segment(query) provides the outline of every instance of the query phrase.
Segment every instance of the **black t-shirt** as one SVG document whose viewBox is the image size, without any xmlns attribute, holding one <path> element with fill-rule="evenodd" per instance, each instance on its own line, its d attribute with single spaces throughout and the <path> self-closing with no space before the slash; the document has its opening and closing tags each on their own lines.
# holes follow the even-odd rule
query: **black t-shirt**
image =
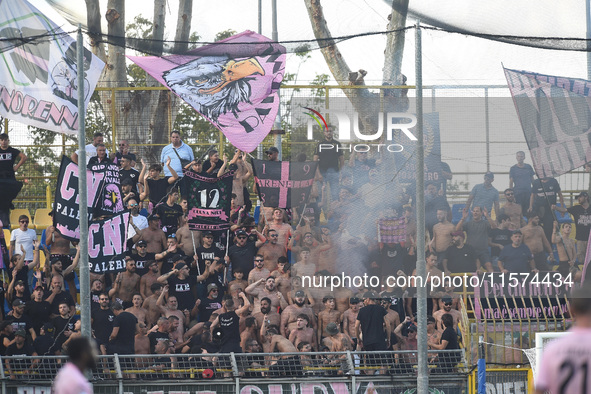
<svg viewBox="0 0 591 394">
<path fill-rule="evenodd" d="M 136 264 L 136 273 L 141 276 L 145 275 L 149 271 L 148 267 L 146 263 L 151 260 L 155 260 L 155 253 L 148 252 L 144 257 L 133 251 L 126 253 L 135 260 Z"/>
<path fill-rule="evenodd" d="M 549 178 L 547 182 L 543 182 L 539 179 L 534 180 L 532 187 L 532 192 L 535 196 L 533 209 L 536 210 L 544 206 L 547 215 L 551 213 L 550 208 L 551 205 L 555 205 L 557 201 L 557 195 L 561 190 L 560 186 L 555 178 Z"/>
<path fill-rule="evenodd" d="M 357 318 L 361 325 L 361 331 L 363 335 L 363 342 L 364 346 L 385 343 L 386 335 L 383 329 L 383 318 L 387 313 L 385 309 L 379 305 L 375 304 L 371 304 L 365 306 L 360 309 Z"/>
<path fill-rule="evenodd" d="M 511 239 L 512 231 L 507 229 L 502 229 L 496 228 L 489 230 L 489 237 L 491 238 L 491 242 L 499 244 L 505 246 L 512 243 Z M 495 247 L 491 247 L 491 256 L 499 256 L 501 252 L 501 248 Z"/>
<path fill-rule="evenodd" d="M 74 327 L 76 322 L 79 318 L 76 314 L 65 319 L 60 316 L 55 317 L 52 321 L 54 328 L 54 335 L 55 345 L 54 349 L 61 350 L 63 344 L 67 339 L 64 333 L 66 331 L 74 331 Z"/>
<path fill-rule="evenodd" d="M 98 344 L 107 344 L 110 336 L 112 332 L 115 316 L 111 309 L 109 308 L 105 310 L 100 308 L 99 308 L 92 311 L 92 327 Z"/>
<path fill-rule="evenodd" d="M 167 252 L 162 260 L 161 273 L 163 275 L 169 272 L 173 269 L 175 263 L 180 259 L 186 262 L 187 257 L 182 249 L 178 248 L 174 253 L 169 253 Z"/>
<path fill-rule="evenodd" d="M 201 299 L 201 302 L 198 308 L 199 313 L 198 316 L 198 322 L 204 322 L 208 321 L 214 311 L 218 310 L 222 307 L 221 302 L 222 297 L 218 295 L 218 297 L 212 300 L 206 297 Z"/>
<path fill-rule="evenodd" d="M 114 163 L 119 165 L 120 167 L 121 165 L 121 160 L 123 155 L 121 152 L 117 151 L 115 155 L 115 157 L 113 161 Z M 133 153 L 127 153 L 127 155 L 129 155 L 131 157 L 132 161 L 137 162 L 137 158 L 135 154 Z"/>
<path fill-rule="evenodd" d="M 6 320 L 11 322 L 11 324 L 13 328 L 13 332 L 15 332 L 20 329 L 24 329 L 27 334 L 27 337 L 29 337 L 29 329 L 33 328 L 33 323 L 30 317 L 24 314 L 19 318 L 17 318 L 13 316 L 7 316 Z"/>
<path fill-rule="evenodd" d="M 155 204 L 161 201 L 167 193 L 167 190 L 170 185 L 168 182 L 169 177 L 166 177 L 155 180 L 150 178 L 147 179 L 149 191 L 149 200 Z"/>
<path fill-rule="evenodd" d="M 220 341 L 221 345 L 221 353 L 234 352 L 241 352 L 240 343 L 239 316 L 234 311 L 230 311 L 219 316 L 220 330 L 221 328 L 222 336 Z"/>
<path fill-rule="evenodd" d="M 445 253 L 445 257 L 448 261 L 447 262 L 447 269 L 452 273 L 476 272 L 476 254 L 472 246 L 466 244 L 460 249 L 453 245 L 448 248 Z"/>
<path fill-rule="evenodd" d="M 0 335 L 0 355 L 5 355 L 7 346 L 6 348 L 4 345 L 4 339 L 6 338 L 10 341 L 12 341 L 14 338 L 14 333 L 9 335 L 1 334 Z"/>
<path fill-rule="evenodd" d="M 397 276 L 398 269 L 404 271 L 404 263 L 406 255 L 406 251 L 399 243 L 391 245 L 385 244 L 381 251 L 380 256 L 381 276 Z"/>
<path fill-rule="evenodd" d="M 176 296 L 178 303 L 178 309 L 182 311 L 186 309 L 191 311 L 195 304 L 196 299 L 194 293 L 195 288 L 196 290 L 196 278 L 192 276 L 189 276 L 184 279 L 180 279 L 177 275 L 173 275 L 168 278 L 169 292 L 169 296 Z"/>
<path fill-rule="evenodd" d="M 38 336 L 33 343 L 33 347 L 35 352 L 39 355 L 54 355 L 56 350 L 53 346 L 54 340 L 52 336 L 48 334 Z"/>
<path fill-rule="evenodd" d="M 113 328 L 119 327 L 118 336 L 113 340 L 112 344 L 116 346 L 119 351 L 126 351 L 128 355 L 134 353 L 135 343 L 135 339 L 137 319 L 133 314 L 124 311 L 114 317 L 113 324 Z"/>
<path fill-rule="evenodd" d="M 129 179 L 131 180 L 133 184 L 132 189 L 136 194 L 137 192 L 137 185 L 139 178 L 139 172 L 133 168 L 132 168 L 128 170 L 122 169 L 119 170 L 119 177 L 121 184 L 125 179 Z"/>
<path fill-rule="evenodd" d="M 244 273 L 244 277 L 247 278 L 254 265 L 254 258 L 256 254 L 257 249 L 254 243 L 247 242 L 242 248 L 237 245 L 233 245 L 229 247 L 228 254 L 232 265 L 232 269 L 241 268 Z"/>
<path fill-rule="evenodd" d="M 50 320 L 51 308 L 51 304 L 44 300 L 40 302 L 32 301 L 27 302 L 25 308 L 25 315 L 31 319 L 33 327 L 37 335 L 39 335 L 41 327 Z"/>
<path fill-rule="evenodd" d="M 99 159 L 98 156 L 94 156 L 89 159 L 87 167 L 88 168 L 90 169 L 91 166 L 99 164 L 105 165 L 112 164 L 112 161 L 107 157 L 106 157 L 101 161 L 99 163 Z"/>
<path fill-rule="evenodd" d="M 453 327 L 447 327 L 442 333 L 440 341 L 447 340 L 448 342 L 447 346 L 446 346 L 445 350 L 453 350 L 460 349 L 458 342 L 457 335 Z M 459 362 L 460 358 L 459 353 L 451 353 L 449 354 L 441 354 L 440 357 L 443 361 L 447 361 L 451 363 Z"/>
<path fill-rule="evenodd" d="M 338 171 L 339 169 L 339 158 L 343 156 L 343 152 L 341 148 L 341 143 L 333 138 L 331 141 L 324 140 L 318 143 L 316 147 L 314 155 L 317 155 L 319 158 L 318 163 L 318 167 L 320 172 L 326 172 L 329 168 Z"/>
<path fill-rule="evenodd" d="M 14 343 L 7 347 L 6 352 L 6 356 L 32 356 L 35 351 L 32 345 L 25 342 L 23 348 L 19 349 L 16 343 Z M 30 365 L 31 360 L 10 360 L 14 363 L 19 361 L 23 363 L 22 365 Z M 13 365 L 14 368 L 14 364 Z"/>
<path fill-rule="evenodd" d="M 155 213 L 159 215 L 161 219 L 161 225 L 168 227 L 178 228 L 178 218 L 182 216 L 183 212 L 181 206 L 175 203 L 172 207 L 165 203 L 163 203 L 155 208 L 153 213 Z"/>
<path fill-rule="evenodd" d="M 54 300 L 51 304 L 51 314 L 59 314 L 59 304 L 63 303 L 67 303 L 68 306 L 76 306 L 73 299 L 69 292 L 63 290 L 55 296 Z M 47 292 L 44 297 L 46 300 L 51 294 L 51 292 Z"/>
<path fill-rule="evenodd" d="M 203 246 L 201 246 L 195 250 L 198 257 L 198 262 L 200 273 L 203 274 L 205 270 L 205 261 L 208 260 L 213 261 L 215 257 L 219 257 L 220 259 L 224 258 L 224 253 L 220 249 L 213 245 L 211 248 L 206 248 Z M 190 271 L 191 275 L 197 275 L 198 273 L 196 268 L 191 267 Z"/>
<path fill-rule="evenodd" d="M 206 171 L 212 167 L 211 163 L 212 162 L 208 160 L 203 163 L 202 168 L 202 172 L 200 175 L 206 176 L 217 177 L 217 174 L 219 170 L 222 166 L 223 165 L 223 161 L 222 160 L 218 160 L 215 164 L 215 169 L 209 175 Z"/>
<path fill-rule="evenodd" d="M 91 291 L 90 293 L 91 307 L 91 311 L 92 313 L 95 309 L 100 308 L 100 303 L 99 298 L 102 291 L 99 292 L 95 291 Z"/>
<path fill-rule="evenodd" d="M 148 336 L 150 343 L 150 351 L 153 355 L 155 352 L 155 347 L 157 343 L 164 340 L 168 340 L 170 339 L 170 335 L 166 332 L 164 333 L 159 331 L 155 331 L 148 334 Z"/>
<path fill-rule="evenodd" d="M 0 148 L 0 179 L 15 179 L 14 165 L 18 157 L 21 152 L 19 150 L 9 146 L 6 150 Z"/>
<path fill-rule="evenodd" d="M 587 242 L 589 238 L 589 235 L 591 227 L 591 205 L 586 209 L 581 205 L 576 205 L 567 209 L 567 211 L 572 215 L 573 215 L 576 228 L 576 240 L 581 241 Z"/>
</svg>

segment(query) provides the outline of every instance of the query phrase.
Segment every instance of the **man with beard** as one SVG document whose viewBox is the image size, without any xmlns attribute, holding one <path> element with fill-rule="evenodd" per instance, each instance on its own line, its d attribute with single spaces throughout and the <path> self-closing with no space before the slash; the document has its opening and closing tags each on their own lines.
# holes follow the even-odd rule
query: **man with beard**
<svg viewBox="0 0 591 394">
<path fill-rule="evenodd" d="M 13 331 L 22 330 L 26 332 L 28 337 L 30 337 L 33 341 L 36 337 L 36 333 L 34 329 L 32 320 L 24 314 L 25 310 L 25 303 L 19 299 L 15 299 L 12 304 L 13 309 L 12 312 L 12 316 L 7 316 L 6 320 L 10 321 L 13 327 Z"/>
<path fill-rule="evenodd" d="M 472 246 L 465 243 L 465 234 L 461 231 L 456 231 L 452 233 L 452 245 L 445 251 L 445 256 L 442 261 L 442 266 L 446 275 L 450 275 L 452 273 L 474 272 L 480 268 L 480 263 Z"/>
<path fill-rule="evenodd" d="M 115 315 L 110 307 L 109 295 L 105 292 L 104 292 L 100 294 L 99 299 L 100 307 L 92 311 L 92 327 L 95 338 L 101 354 L 106 355 L 109 338 L 112 332 Z"/>
<path fill-rule="evenodd" d="M 522 233 L 519 229 L 512 233 L 511 239 L 512 243 L 504 247 L 499 257 L 498 264 L 500 271 L 505 274 L 513 272 L 516 273 L 527 273 L 531 271 L 537 272 L 534 258 L 530 249 L 526 244 L 522 243 Z"/>
<path fill-rule="evenodd" d="M 212 262 L 216 259 L 223 259 L 225 255 L 220 248 L 214 245 L 214 234 L 210 231 L 206 231 L 202 233 L 202 245 L 196 249 L 196 260 L 191 261 L 190 274 L 193 276 L 204 273 L 206 268 L 206 261 Z M 205 297 L 207 284 L 199 283 L 197 286 L 197 294 L 199 298 Z"/>
<path fill-rule="evenodd" d="M 249 235 L 243 230 L 241 229 L 236 232 L 236 244 L 229 247 L 227 256 L 225 256 L 225 259 L 228 264 L 231 264 L 232 268 L 241 268 L 247 278 L 253 266 L 253 262 L 257 248 L 263 244 L 267 239 L 258 232 L 257 233 L 259 240 L 254 243 L 247 241 Z"/>
<path fill-rule="evenodd" d="M 297 348 L 300 342 L 306 342 L 310 344 L 313 351 L 316 351 L 318 342 L 315 328 L 310 327 L 310 319 L 307 315 L 303 313 L 297 316 L 296 324 L 296 328 L 290 331 L 288 338 Z"/>
<path fill-rule="evenodd" d="M 267 234 L 268 241 L 259 248 L 258 253 L 263 256 L 264 262 L 264 267 L 272 273 L 277 267 L 278 258 L 287 256 L 286 249 L 282 245 L 278 244 L 278 237 L 279 235 L 276 230 L 270 229 Z"/>
<path fill-rule="evenodd" d="M 15 342 L 6 348 L 6 356 L 38 356 L 31 344 L 26 342 L 26 334 L 24 330 L 20 329 L 15 332 Z M 9 375 L 11 380 L 15 380 L 16 376 L 15 371 L 17 371 L 23 376 L 28 376 L 36 364 L 36 360 L 29 361 L 28 359 L 22 358 L 17 358 L 13 359 L 5 359 L 6 374 Z"/>
<path fill-rule="evenodd" d="M 464 208 L 461 219 L 456 226 L 456 231 L 466 231 L 467 237 L 467 242 L 473 249 L 479 262 L 478 269 L 482 266 L 489 272 L 493 272 L 492 262 L 488 250 L 488 237 L 490 229 L 496 227 L 496 223 L 492 220 L 486 209 L 479 206 L 475 206 L 472 210 L 472 220 L 466 222 L 469 215 L 468 207 Z M 474 272 L 472 271 L 463 271 L 466 272 Z"/>
<path fill-rule="evenodd" d="M 130 257 L 126 257 L 126 270 L 117 274 L 114 286 L 109 292 L 109 296 L 121 300 L 124 308 L 128 308 L 132 306 L 132 295 L 139 292 L 140 276 L 135 273 L 135 261 Z"/>
<path fill-rule="evenodd" d="M 503 214 L 497 215 L 497 228 L 492 228 L 489 232 L 489 244 L 491 248 L 491 258 L 493 266 L 497 265 L 498 259 L 501 252 L 503 248 L 507 245 L 511 243 L 511 236 L 514 230 L 510 230 L 511 223 L 510 218 L 507 214 Z"/>
<path fill-rule="evenodd" d="M 53 226 L 49 226 L 46 231 L 46 244 L 50 250 L 50 255 L 48 260 L 51 262 L 57 261 L 61 261 L 61 270 L 67 270 L 72 265 L 73 261 L 72 257 L 70 254 L 70 241 L 62 236 L 60 232 Z M 66 275 L 64 273 L 64 280 L 68 283 L 68 287 L 73 298 L 76 298 L 75 274 L 73 270 Z"/>
<path fill-rule="evenodd" d="M 269 325 L 280 326 L 281 321 L 283 313 L 281 315 L 277 313 L 277 309 L 273 310 L 271 307 L 271 300 L 267 297 L 263 297 L 260 302 L 260 311 L 256 313 L 253 313 L 253 317 L 257 320 L 257 325 L 260 327 L 265 321 Z"/>
<path fill-rule="evenodd" d="M 33 328 L 38 335 L 40 330 L 44 323 L 48 322 L 50 320 L 51 306 L 47 301 L 43 300 L 44 289 L 41 285 L 37 285 L 33 292 L 32 300 L 26 303 L 24 314 L 32 320 Z"/>
<path fill-rule="evenodd" d="M 555 219 L 554 215 L 551 209 L 552 205 L 556 205 L 558 201 L 562 207 L 565 207 L 564 199 L 558 181 L 554 178 L 546 177 L 541 179 L 537 179 L 533 181 L 529 208 L 527 212 L 535 212 L 538 214 L 540 224 L 543 229 L 547 239 L 551 239 L 551 236 L 553 228 L 553 223 Z"/>
<path fill-rule="evenodd" d="M 239 326 L 240 316 L 248 309 L 250 305 L 247 298 L 243 295 L 245 302 L 244 306 L 237 309 L 233 299 L 228 299 L 224 301 L 224 307 L 227 312 L 221 314 L 212 322 L 211 329 L 213 330 L 219 325 L 221 330 L 220 349 L 220 353 L 228 353 L 232 352 L 237 353 L 242 353 L 242 349 L 240 345 L 240 330 Z"/>
<path fill-rule="evenodd" d="M 499 192 L 492 184 L 494 180 L 494 175 L 491 171 L 484 173 L 484 183 L 475 185 L 472 190 L 466 204 L 466 209 L 469 210 L 476 207 L 482 207 L 488 212 L 492 212 L 493 204 L 494 204 L 495 213 L 500 213 L 499 202 Z"/>
<path fill-rule="evenodd" d="M 189 268 L 183 261 L 177 261 L 175 269 L 159 277 L 158 282 L 162 284 L 168 283 L 170 290 L 170 295 L 176 297 L 178 301 L 178 306 L 181 311 L 190 311 L 194 306 L 197 296 L 197 291 L 196 286 L 197 282 L 206 279 L 209 273 L 208 267 L 203 275 L 199 277 L 190 276 Z"/>
<path fill-rule="evenodd" d="M 172 234 L 167 237 L 167 249 L 161 253 L 155 255 L 156 260 L 160 261 L 160 268 L 161 274 L 166 274 L 170 272 L 174 266 L 175 263 L 180 260 L 186 261 L 188 258 L 183 251 L 179 246 L 175 234 Z"/>
<path fill-rule="evenodd" d="M 137 318 L 138 322 L 145 323 L 146 319 L 147 311 L 142 307 L 143 301 L 141 294 L 135 293 L 132 297 L 132 306 L 124 310 L 133 314 Z"/>
<path fill-rule="evenodd" d="M 445 211 L 446 216 L 450 209 L 449 205 L 446 200 L 444 196 L 438 194 L 438 188 L 436 184 L 432 182 L 427 184 L 425 198 L 425 223 L 430 234 L 433 235 L 433 229 L 434 225 L 440 222 L 438 216 L 437 211 L 441 210 Z"/>
<path fill-rule="evenodd" d="M 77 299 L 77 293 L 74 280 L 75 278 L 74 272 L 77 268 L 80 257 L 80 246 L 76 244 L 76 254 L 73 260 L 71 256 L 62 254 L 58 255 L 52 254 L 53 258 L 50 260 L 50 264 L 45 268 L 50 268 L 50 273 L 46 274 L 48 277 L 52 277 L 56 274 L 63 276 L 65 281 L 68 283 L 69 292 L 73 299 Z"/>
<path fill-rule="evenodd" d="M 448 312 L 453 318 L 453 326 L 454 330 L 457 330 L 457 325 L 461 318 L 461 314 L 457 309 L 452 309 L 452 305 L 453 301 L 452 301 L 451 297 L 447 296 L 442 298 L 443 305 L 443 309 L 438 310 L 434 312 L 432 316 L 436 321 L 436 328 L 442 331 L 446 329 L 442 321 L 442 316 Z"/>
<path fill-rule="evenodd" d="M 505 197 L 507 201 L 501 209 L 501 214 L 505 213 L 510 219 L 510 230 L 516 230 L 524 226 L 525 222 L 523 218 L 524 212 L 521 205 L 516 202 L 514 189 L 509 188 L 504 191 Z M 528 194 L 529 197 L 529 191 Z"/>
<path fill-rule="evenodd" d="M 75 324 L 79 317 L 70 313 L 70 309 L 67 303 L 63 302 L 58 305 L 59 315 L 52 320 L 53 325 L 55 328 L 54 336 L 55 340 L 55 348 L 57 352 L 61 352 L 63 343 L 67 340 L 74 330 Z"/>
<path fill-rule="evenodd" d="M 221 302 L 222 297 L 219 293 L 219 289 L 217 285 L 212 283 L 207 286 L 207 297 L 198 300 L 196 304 L 198 307 L 198 322 L 204 322 L 209 320 L 212 313 L 222 307 Z"/>
<path fill-rule="evenodd" d="M 165 233 L 160 229 L 159 225 L 160 217 L 157 215 L 152 214 L 148 219 L 148 227 L 141 230 L 132 238 L 133 242 L 136 243 L 142 240 L 147 243 L 147 252 L 152 253 L 160 253 L 167 248 L 167 241 Z"/>
<path fill-rule="evenodd" d="M 160 283 L 156 282 L 151 285 L 152 295 L 146 298 L 143 303 L 142 306 L 147 312 L 146 318 L 148 327 L 152 327 L 156 323 L 158 319 L 161 315 L 161 308 L 158 301 L 162 292 L 163 287 Z"/>
<path fill-rule="evenodd" d="M 128 239 L 131 239 L 142 230 L 148 227 L 148 222 L 147 218 L 139 214 L 140 207 L 136 198 L 132 198 L 127 201 L 127 207 L 130 211 L 128 233 Z M 140 268 L 138 265 L 138 269 L 143 270 L 143 264 Z M 133 244 L 131 241 L 128 243 Z"/>
<path fill-rule="evenodd" d="M 301 290 L 295 292 L 294 304 L 287 306 L 281 314 L 281 323 L 279 326 L 281 335 L 289 338 L 291 331 L 297 328 L 297 320 L 299 315 L 304 314 L 308 316 L 309 320 L 309 326 L 315 330 L 317 329 L 316 319 L 313 310 L 305 305 L 305 293 Z"/>
<path fill-rule="evenodd" d="M 112 353 L 124 354 L 134 354 L 135 335 L 138 330 L 138 322 L 136 317 L 132 314 L 123 310 L 123 304 L 116 302 L 112 304 L 112 309 L 115 316 L 113 323 L 113 328 L 109 338 L 109 343 Z"/>
<path fill-rule="evenodd" d="M 270 271 L 264 267 L 264 259 L 261 254 L 257 254 L 254 259 L 254 269 L 251 270 L 248 277 L 248 284 L 252 284 L 260 279 L 266 278 L 270 275 Z"/>
<path fill-rule="evenodd" d="M 158 264 L 155 260 L 147 260 L 146 267 L 148 268 L 148 272 L 141 277 L 140 282 L 140 293 L 144 300 L 153 294 L 152 289 L 151 291 L 152 284 L 157 283 L 157 279 L 161 276 Z"/>
<path fill-rule="evenodd" d="M 443 209 L 438 209 L 436 214 L 438 222 L 433 226 L 433 237 L 429 245 L 429 249 L 433 252 L 437 253 L 442 258 L 445 252 L 452 242 L 452 234 L 455 230 L 455 226 L 450 222 L 448 221 L 447 214 L 447 210 Z M 438 265 L 439 263 L 442 261 L 438 261 Z"/>
<path fill-rule="evenodd" d="M 576 229 L 576 233 L 575 237 L 576 239 L 577 259 L 580 263 L 585 261 L 585 257 L 589 235 L 591 228 L 591 206 L 589 202 L 589 196 L 587 192 L 581 192 L 577 197 L 578 204 L 567 209 L 563 207 L 552 206 L 553 209 L 563 213 L 567 212 L 573 216 Z"/>
<path fill-rule="evenodd" d="M 70 294 L 63 290 L 63 278 L 60 274 L 56 274 L 52 276 L 50 287 L 50 292 L 44 296 L 46 301 L 51 304 L 51 312 L 50 319 L 58 316 L 61 314 L 59 310 L 60 309 L 59 305 L 62 303 L 68 304 L 69 308 L 70 315 L 75 315 L 75 303 Z"/>
<path fill-rule="evenodd" d="M 546 230 L 540 226 L 540 216 L 535 212 L 530 212 L 528 215 L 529 223 L 520 230 L 523 237 L 523 242 L 529 249 L 534 258 L 535 266 L 538 270 L 546 271 L 550 268 L 548 265 L 545 250 L 549 255 L 549 261 L 554 262 L 554 257 L 551 245 L 545 233 Z M 516 271 L 519 272 L 528 272 L 526 271 Z M 551 229 L 550 234 L 553 233 Z"/>
<path fill-rule="evenodd" d="M 280 306 L 283 310 L 289 305 L 280 292 L 275 288 L 275 278 L 270 275 L 267 279 L 263 278 L 249 285 L 245 290 L 246 293 L 254 297 L 255 303 L 253 313 L 260 311 L 260 300 L 264 297 L 271 299 L 271 307 L 276 309 Z M 262 289 L 261 286 L 264 282 L 264 286 Z"/>
</svg>

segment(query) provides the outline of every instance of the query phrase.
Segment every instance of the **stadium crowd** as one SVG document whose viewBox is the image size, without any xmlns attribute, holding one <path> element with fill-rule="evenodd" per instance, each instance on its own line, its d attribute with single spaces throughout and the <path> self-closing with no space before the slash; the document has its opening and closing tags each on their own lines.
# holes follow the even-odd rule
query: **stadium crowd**
<svg viewBox="0 0 591 394">
<path fill-rule="evenodd" d="M 231 159 L 212 149 L 204 160 L 195 157 L 178 132 L 171 132 L 171 144 L 163 148 L 160 163 L 149 165 L 130 151 L 129 143 L 120 140 L 118 152 L 109 153 L 99 132 L 86 148 L 88 164 L 111 161 L 119 165 L 124 202 L 131 213 L 124 271 L 116 274 L 91 274 L 92 334 L 102 354 L 154 355 L 149 365 L 171 366 L 177 353 L 213 355 L 198 362 L 216 364 L 215 353 L 280 353 L 319 352 L 317 356 L 277 356 L 272 360 L 249 358 L 251 365 L 270 365 L 269 374 L 308 365 L 336 365 L 339 373 L 347 373 L 338 356 L 322 356 L 323 352 L 401 350 L 416 350 L 416 288 L 390 287 L 385 279 L 376 287 L 304 287 L 302 278 L 331 276 L 351 269 L 381 278 L 413 275 L 416 262 L 416 225 L 413 189 L 404 189 L 388 205 L 380 204 L 389 187 L 380 192 L 383 166 L 380 157 L 352 152 L 347 162 L 329 127 L 320 143 L 330 142 L 335 149 L 317 149 L 313 159 L 318 162 L 318 172 L 306 207 L 287 209 L 260 206 L 254 210 L 249 196 L 257 191 L 249 186 L 253 172 L 244 152 L 237 151 Z M 578 204 L 566 209 L 559 185 L 554 178 L 534 180 L 532 167 L 524 162 L 524 152 L 518 152 L 502 205 L 491 172 L 484 174 L 484 182 L 473 187 L 459 222 L 451 223 L 452 213 L 446 197 L 445 183 L 453 178 L 449 165 L 441 163 L 442 180 L 426 185 L 427 269 L 431 276 L 469 272 L 523 272 L 552 270 L 556 248 L 560 275 L 581 278 L 578 263 L 582 263 L 591 224 L 588 192 L 578 194 Z M 80 333 L 75 278 L 80 251 L 51 226 L 39 240 L 26 215 L 20 217 L 18 228 L 12 231 L 9 245 L 10 265 L 0 304 L 6 300 L 10 310 L 0 324 L 0 355 L 60 355 Z M 191 231 L 187 221 L 187 198 L 179 181 L 187 168 L 212 178 L 234 170 L 230 231 L 219 233 Z M 433 290 L 428 301 L 428 342 L 431 350 L 459 349 L 459 297 L 450 286 Z M 404 217 L 405 242 L 378 242 L 377 219 Z M 552 211 L 573 214 L 577 240 L 570 239 L 571 223 L 565 223 L 559 228 Z M 402 370 L 417 362 L 415 353 L 407 353 L 397 360 Z M 268 160 L 278 160 L 278 150 L 273 147 L 265 151 Z M 12 166 L 22 166 L 18 150 L 12 153 Z M 6 372 L 14 378 L 15 365 L 5 359 Z M 43 252 L 47 258 L 43 270 L 38 269 Z M 450 359 L 446 368 L 459 360 Z M 21 366 L 27 373 L 32 366 Z M 9 147 L 2 145 L 0 155 Z"/>
</svg>

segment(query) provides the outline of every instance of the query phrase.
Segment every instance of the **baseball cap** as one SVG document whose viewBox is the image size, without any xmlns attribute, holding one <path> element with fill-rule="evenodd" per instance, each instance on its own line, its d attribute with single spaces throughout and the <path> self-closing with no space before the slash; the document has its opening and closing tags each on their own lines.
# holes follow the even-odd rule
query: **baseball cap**
<svg viewBox="0 0 591 394">
<path fill-rule="evenodd" d="M 141 240 L 137 242 L 136 246 L 147 246 L 147 242 L 145 240 Z"/>
<path fill-rule="evenodd" d="M 183 262 L 181 262 L 176 264 L 175 269 L 180 270 L 188 266 L 187 265 L 187 264 Z"/>
<path fill-rule="evenodd" d="M 209 236 L 213 236 L 213 233 L 210 231 L 204 231 L 202 234 L 203 237 Z"/>
<path fill-rule="evenodd" d="M 37 289 L 45 290 L 44 289 L 42 285 L 36 285 L 34 289 L 35 292 Z"/>
<path fill-rule="evenodd" d="M 486 177 L 493 178 L 494 178 L 494 173 L 489 171 L 484 174 L 485 179 Z"/>
<path fill-rule="evenodd" d="M 157 214 L 153 214 L 148 217 L 148 221 L 155 220 L 160 220 L 160 216 Z"/>
<path fill-rule="evenodd" d="M 274 147 L 271 147 L 265 151 L 266 154 L 273 153 L 279 153 L 279 152 L 278 148 L 277 148 L 273 146 Z"/>
<path fill-rule="evenodd" d="M 218 289 L 218 286 L 214 283 L 210 283 L 207 287 L 207 292 L 209 295 L 209 292 L 215 289 Z"/>
<path fill-rule="evenodd" d="M 339 330 L 336 323 L 334 322 L 330 322 L 326 327 L 326 332 L 330 335 L 336 335 L 339 331 Z"/>
<path fill-rule="evenodd" d="M 26 336 L 26 331 L 23 329 L 19 329 L 15 332 L 15 336 L 27 337 Z"/>
<path fill-rule="evenodd" d="M 350 299 L 350 304 L 356 304 L 362 301 L 357 297 L 353 297 L 351 298 Z"/>
<path fill-rule="evenodd" d="M 43 325 L 42 328 L 45 332 L 46 333 L 53 333 L 54 329 L 54 328 L 53 324 L 48 322 Z"/>
<path fill-rule="evenodd" d="M 412 324 L 414 325 L 410 325 L 408 328 L 408 331 L 411 332 L 417 332 L 417 328 L 416 325 Z"/>
<path fill-rule="evenodd" d="M 248 236 L 247 235 L 246 231 L 245 231 L 241 229 L 237 231 L 236 230 L 235 236 L 236 234 L 236 237 L 244 236 Z"/>
<path fill-rule="evenodd" d="M 583 197 L 581 196 L 588 197 L 589 197 L 588 193 L 585 191 L 581 192 L 576 198 Z"/>
<path fill-rule="evenodd" d="M 16 307 L 23 306 L 25 305 L 25 301 L 24 303 L 21 299 L 16 299 L 12 302 L 12 306 L 13 308 Z"/>
<path fill-rule="evenodd" d="M 442 302 L 445 303 L 452 303 L 452 298 L 449 296 L 445 296 L 442 298 Z"/>
<path fill-rule="evenodd" d="M 305 295 L 304 291 L 300 290 L 299 290 L 295 292 L 295 297 L 305 297 Z"/>
</svg>

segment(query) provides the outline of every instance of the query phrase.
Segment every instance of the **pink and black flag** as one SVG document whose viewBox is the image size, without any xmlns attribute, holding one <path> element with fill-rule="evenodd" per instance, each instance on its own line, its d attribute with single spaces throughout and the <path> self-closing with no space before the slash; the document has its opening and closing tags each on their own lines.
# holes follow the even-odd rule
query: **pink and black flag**
<svg viewBox="0 0 591 394">
<path fill-rule="evenodd" d="M 231 170 L 219 177 L 209 177 L 189 170 L 184 172 L 184 176 L 182 180 L 184 183 L 184 188 L 187 192 L 188 212 L 187 217 L 190 229 L 200 231 L 215 231 L 226 230 L 230 228 L 229 218 L 231 205 L 232 186 L 234 171 Z"/>
<path fill-rule="evenodd" d="M 539 178 L 555 177 L 576 169 L 591 161 L 591 81 L 538 74 L 529 72 L 504 69 L 505 74 L 532 158 L 534 168 Z"/>
<path fill-rule="evenodd" d="M 307 202 L 313 184 L 317 166 L 317 162 L 267 161 L 252 159 L 254 176 L 260 200 L 266 207 L 281 208 L 297 207 Z"/>
<path fill-rule="evenodd" d="M 246 31 L 229 38 L 182 54 L 162 57 L 142 57 L 128 56 L 132 61 L 190 105 L 224 133 L 231 143 L 239 149 L 249 152 L 253 151 L 271 131 L 280 104 L 278 93 L 285 69 L 285 47 L 259 34 L 250 31 Z"/>
</svg>

